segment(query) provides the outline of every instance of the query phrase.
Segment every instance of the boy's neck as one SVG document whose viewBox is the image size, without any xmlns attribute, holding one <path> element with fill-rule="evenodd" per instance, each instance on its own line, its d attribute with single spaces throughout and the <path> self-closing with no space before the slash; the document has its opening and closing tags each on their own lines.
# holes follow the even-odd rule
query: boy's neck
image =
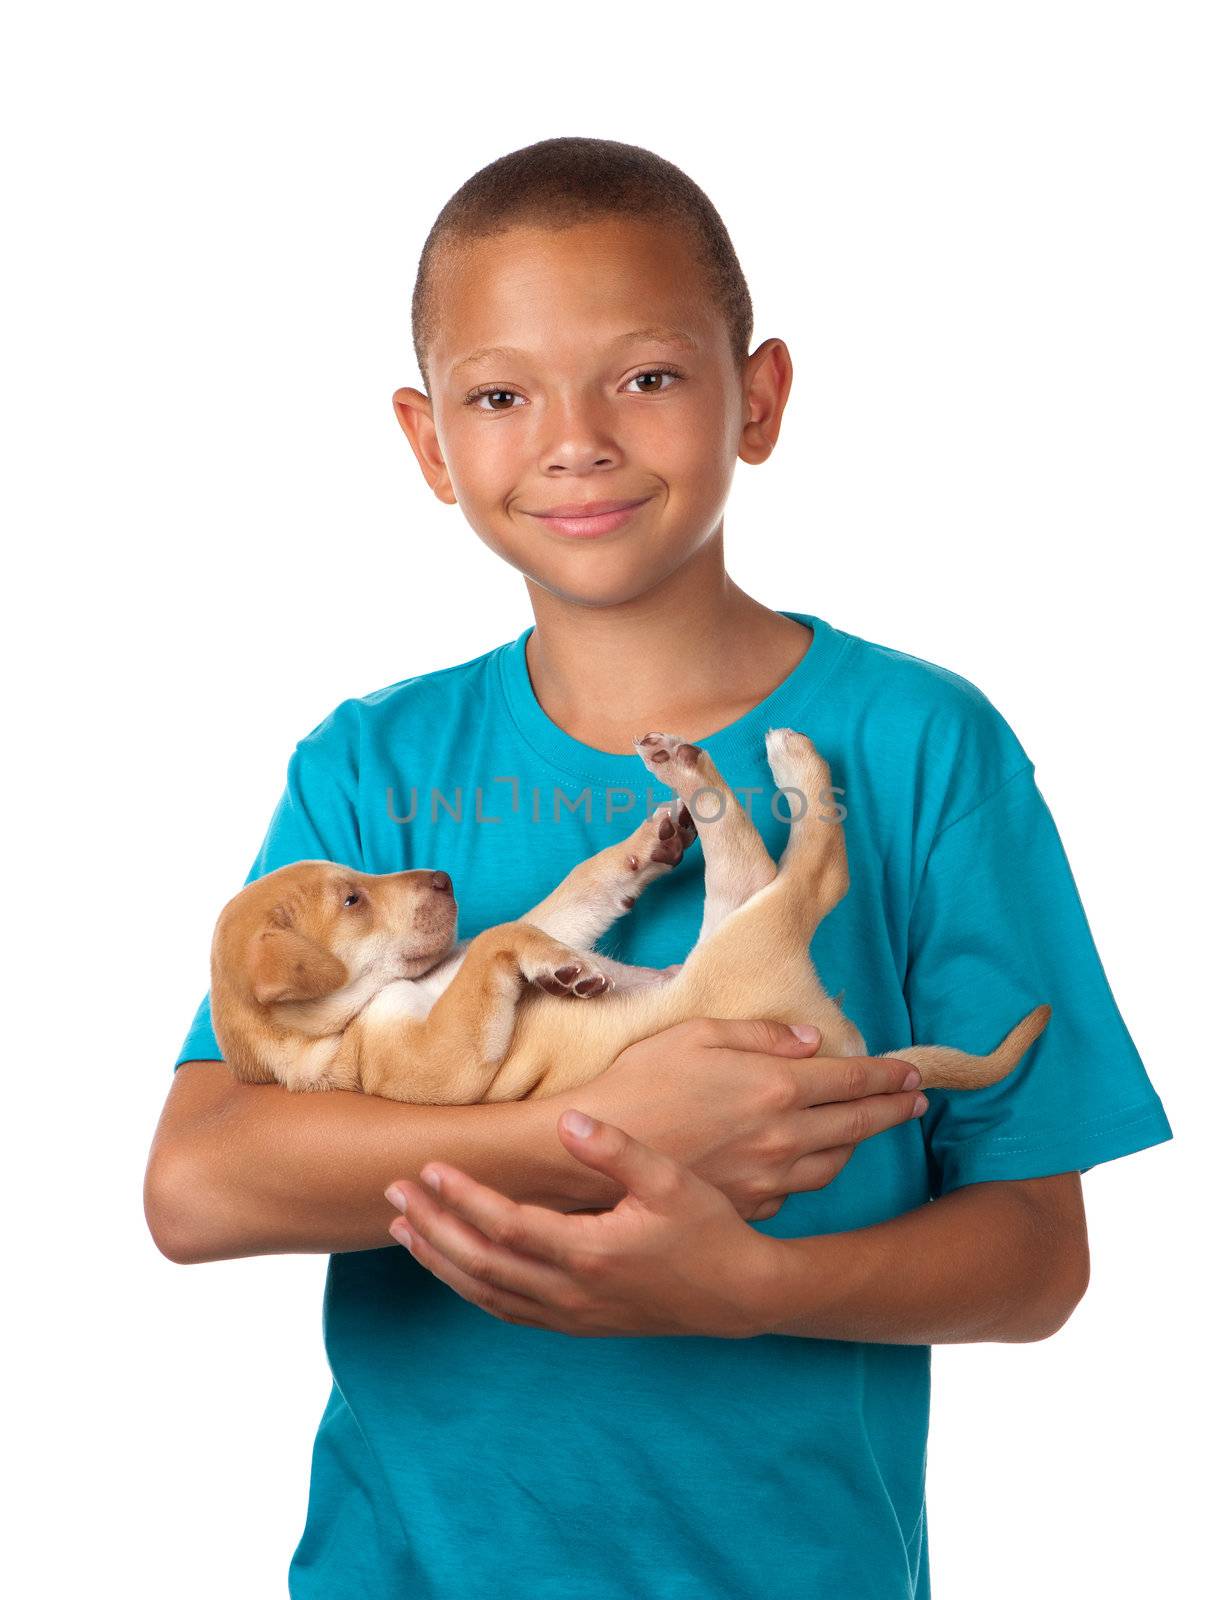
<svg viewBox="0 0 1226 1600">
<path fill-rule="evenodd" d="M 723 565 L 722 531 L 714 535 L 691 560 L 649 592 L 623 604 L 595 606 L 578 605 L 527 579 L 536 625 L 527 643 L 526 661 L 536 698 L 549 718 L 570 736 L 596 749 L 632 755 L 634 738 L 648 731 L 670 732 L 697 742 L 731 724 L 765 699 L 794 669 L 810 646 L 810 630 L 756 601 L 732 582 Z"/>
</svg>

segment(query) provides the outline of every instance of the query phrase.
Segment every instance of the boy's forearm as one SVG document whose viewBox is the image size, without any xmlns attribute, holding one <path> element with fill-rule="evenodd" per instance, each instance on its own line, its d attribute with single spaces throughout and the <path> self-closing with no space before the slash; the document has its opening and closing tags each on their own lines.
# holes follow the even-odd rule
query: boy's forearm
<svg viewBox="0 0 1226 1600">
<path fill-rule="evenodd" d="M 518 1200 L 561 1210 L 614 1203 L 605 1196 L 610 1183 L 567 1154 L 554 1129 L 558 1112 L 543 1099 L 462 1106 L 431 1106 L 402 1103 L 354 1092 L 289 1093 L 282 1085 L 236 1085 L 214 1120 L 201 1130 L 190 1155 L 172 1164 L 173 1175 L 162 1179 L 162 1208 L 175 1214 L 176 1259 L 198 1262 L 280 1253 L 337 1253 L 396 1246 L 386 1230 L 394 1214 L 383 1192 L 396 1177 L 419 1179 L 421 1167 L 433 1158 L 445 1161 Z"/>
<path fill-rule="evenodd" d="M 1027 1342 L 1049 1337 L 1066 1321 L 1085 1289 L 1084 1269 L 1072 1242 L 1056 1239 L 1043 1213 L 1008 1182 L 988 1182 L 959 1188 L 915 1210 L 867 1228 L 809 1238 L 773 1239 L 773 1266 L 767 1263 L 762 1304 L 762 1332 L 825 1339 L 900 1344 L 936 1344 L 988 1341 Z"/>
</svg>

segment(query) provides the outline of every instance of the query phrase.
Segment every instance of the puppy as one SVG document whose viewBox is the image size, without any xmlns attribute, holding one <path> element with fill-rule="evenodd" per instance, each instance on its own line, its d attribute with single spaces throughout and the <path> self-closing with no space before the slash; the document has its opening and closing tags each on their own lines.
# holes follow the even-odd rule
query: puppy
<svg viewBox="0 0 1226 1600">
<path fill-rule="evenodd" d="M 849 878 L 842 822 L 820 810 L 833 793 L 828 765 L 806 736 L 778 728 L 765 737 L 770 770 L 791 811 L 790 835 L 778 866 L 706 752 L 669 734 L 651 733 L 634 742 L 641 759 L 676 795 L 624 841 L 584 861 L 526 916 L 455 943 L 457 905 L 449 876 L 426 868 L 373 876 L 319 860 L 285 866 L 244 887 L 219 914 L 211 950 L 212 1013 L 218 1041 L 234 1074 L 243 1082 L 283 1082 L 289 1090 L 348 1089 L 415 1103 L 464 1104 L 554 1095 L 598 1075 L 630 1044 L 691 1017 L 764 1018 L 817 1025 L 824 1056 L 866 1055 L 865 1040 L 823 987 L 808 954 L 814 929 L 847 893 Z M 696 835 L 702 836 L 705 865 L 704 913 L 698 940 L 682 965 L 661 972 L 623 965 L 592 951 L 592 944 L 653 880 L 672 869 Z M 924 1087 L 967 1089 L 994 1083 L 1009 1073 L 1046 1025 L 1052 1009 L 1044 1003 L 1028 1013 L 987 1056 L 938 1045 L 908 1045 L 886 1053 L 914 1064 Z"/>
</svg>

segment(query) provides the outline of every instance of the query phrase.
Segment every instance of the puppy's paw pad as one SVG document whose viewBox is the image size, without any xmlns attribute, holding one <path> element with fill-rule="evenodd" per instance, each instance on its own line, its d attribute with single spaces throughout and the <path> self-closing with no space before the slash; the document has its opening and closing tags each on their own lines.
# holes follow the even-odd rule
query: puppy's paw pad
<svg viewBox="0 0 1226 1600">
<path fill-rule="evenodd" d="M 631 909 L 643 888 L 654 878 L 660 875 L 657 868 L 677 866 L 685 851 L 698 835 L 688 810 L 683 804 L 678 808 L 675 801 L 659 804 L 628 842 L 629 848 L 622 861 L 625 878 L 618 886 L 618 904 L 623 911 Z"/>
<path fill-rule="evenodd" d="M 687 805 L 681 804 L 675 820 L 684 850 L 697 838 L 697 829 Z"/>
<path fill-rule="evenodd" d="M 674 765 L 683 770 L 691 770 L 695 768 L 702 753 L 699 747 L 681 740 L 678 736 L 657 732 L 650 732 L 633 741 L 637 752 L 650 768 L 659 769 Z"/>
<path fill-rule="evenodd" d="M 650 732 L 635 741 L 636 750 L 650 772 L 657 775 L 683 798 L 689 798 L 705 785 L 722 788 L 722 782 L 708 754 L 700 747 L 682 740 L 677 736 Z"/>
<path fill-rule="evenodd" d="M 682 805 L 676 810 L 672 804 L 666 804 L 657 808 L 650 821 L 654 828 L 654 838 L 651 844 L 649 860 L 674 867 L 680 860 L 685 851 L 696 840 L 697 832 L 688 808 Z"/>
<path fill-rule="evenodd" d="M 672 803 L 666 803 L 656 808 L 651 820 L 656 824 L 656 838 L 665 842 L 679 837 L 684 846 L 692 843 L 698 834 L 688 808 L 682 803 L 679 808 Z"/>
<path fill-rule="evenodd" d="M 586 998 L 602 994 L 614 986 L 613 980 L 576 954 L 563 955 L 545 963 L 536 963 L 528 976 L 535 987 L 554 995 Z"/>
</svg>

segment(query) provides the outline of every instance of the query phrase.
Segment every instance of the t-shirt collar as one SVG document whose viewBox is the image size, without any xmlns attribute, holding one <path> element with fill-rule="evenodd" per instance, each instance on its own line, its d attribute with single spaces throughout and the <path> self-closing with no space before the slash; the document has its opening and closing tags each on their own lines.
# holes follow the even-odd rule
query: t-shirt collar
<svg viewBox="0 0 1226 1600">
<path fill-rule="evenodd" d="M 543 758 L 568 776 L 590 782 L 639 788 L 649 775 L 638 755 L 609 753 L 575 740 L 549 718 L 537 701 L 526 663 L 526 643 L 533 630 L 531 626 L 497 652 L 499 675 L 509 715 L 524 740 Z M 732 769 L 750 753 L 764 755 L 764 736 L 771 727 L 794 725 L 798 710 L 809 702 L 828 675 L 849 637 L 814 615 L 786 610 L 777 612 L 808 627 L 813 635 L 805 654 L 785 679 L 761 702 L 726 727 L 700 740 L 717 765 Z M 686 733 L 686 729 L 661 729 L 666 732 Z"/>
</svg>

